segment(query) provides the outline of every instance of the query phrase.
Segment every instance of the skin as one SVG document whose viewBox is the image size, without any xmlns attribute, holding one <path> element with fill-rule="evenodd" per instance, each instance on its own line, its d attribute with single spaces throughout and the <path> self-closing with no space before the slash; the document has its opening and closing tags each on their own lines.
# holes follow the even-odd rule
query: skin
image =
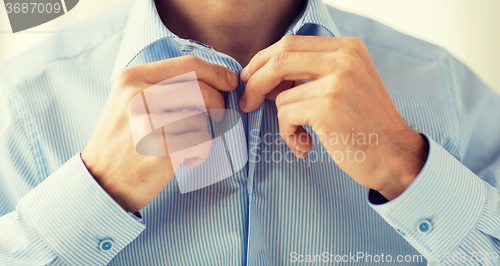
<svg viewBox="0 0 500 266">
<path fill-rule="evenodd" d="M 271 45 L 279 40 L 305 4 L 305 0 L 212 0 L 208 1 L 204 0 L 164 0 L 156 2 L 159 15 L 166 27 L 173 33 L 182 38 L 195 40 L 211 46 L 217 51 L 222 52 L 234 58 L 243 68 L 257 52 Z"/>
<path fill-rule="evenodd" d="M 356 132 L 378 134 L 380 144 L 366 146 L 347 144 L 332 145 L 329 137 L 319 139 L 331 156 L 338 150 L 364 151 L 366 160 L 362 163 L 337 162 L 338 166 L 360 184 L 378 191 L 389 200 L 396 198 L 412 183 L 424 165 L 428 155 L 428 144 L 421 136 L 404 122 L 395 107 L 361 40 L 354 38 L 331 38 L 307 36 L 291 36 L 280 38 L 303 7 L 303 1 L 279 0 L 212 0 L 167 0 L 157 1 L 157 9 L 165 25 L 178 36 L 199 41 L 235 58 L 244 68 L 239 78 L 247 85 L 239 106 L 246 112 L 251 112 L 258 108 L 265 99 L 276 101 L 280 133 L 291 150 L 300 158 L 306 156 L 312 145 L 312 140 L 302 126 L 309 125 L 318 136 L 326 136 Z M 231 70 L 188 56 L 169 59 L 124 69 L 113 82 L 112 89 L 90 142 L 82 153 L 82 159 L 95 179 L 125 210 L 133 212 L 140 210 L 156 197 L 171 180 L 179 165 L 196 166 L 206 158 L 209 147 L 178 157 L 150 157 L 141 155 L 136 152 L 130 132 L 128 105 L 132 98 L 148 87 L 166 79 L 192 71 L 196 71 L 207 109 L 224 109 L 224 104 L 220 91 L 230 91 L 236 89 L 238 78 Z M 210 138 L 200 129 L 187 126 L 175 132 L 179 143 L 187 144 L 191 138 Z M 310 79 L 308 83 L 301 82 Z"/>
<path fill-rule="evenodd" d="M 349 150 L 353 152 L 362 151 L 366 158 L 363 163 L 336 160 L 339 167 L 361 185 L 378 191 L 389 200 L 396 198 L 410 185 L 425 164 L 428 152 L 428 144 L 422 136 L 405 123 L 395 107 L 380 77 L 372 63 L 364 43 L 358 38 L 332 38 L 312 36 L 294 36 L 290 35 L 255 55 L 242 72 L 241 78 L 247 85 L 239 104 L 243 111 L 250 112 L 258 108 L 265 99 L 275 100 L 277 104 L 280 133 L 289 147 L 300 158 L 304 157 L 311 148 L 313 140 L 301 125 L 309 125 L 318 136 L 322 144 L 335 161 L 334 152 Z M 379 140 L 379 145 L 358 145 L 349 141 L 345 143 L 332 141 L 332 133 L 345 135 L 352 133 L 377 133 Z M 310 79 L 308 83 L 299 82 Z"/>
<path fill-rule="evenodd" d="M 197 166 L 207 158 L 211 145 L 188 150 L 183 154 L 176 153 L 174 157 L 170 153 L 165 157 L 140 155 L 136 150 L 132 139 L 129 114 L 135 117 L 135 106 L 129 106 L 130 101 L 147 88 L 164 80 L 193 71 L 196 72 L 206 109 L 224 109 L 224 101 L 220 92 L 234 90 L 239 82 L 235 73 L 224 67 L 204 61 L 193 56 L 185 56 L 127 68 L 123 69 L 113 82 L 110 94 L 106 102 L 93 135 L 81 155 L 83 161 L 89 171 L 95 179 L 111 197 L 127 211 L 135 212 L 143 208 L 160 193 L 163 189 L 172 179 L 180 164 L 184 164 L 189 167 Z M 201 140 L 210 141 L 211 137 L 205 130 L 205 125 L 195 121 L 166 130 L 166 138 L 175 144 L 167 148 L 173 150 L 178 150 L 183 147 L 190 147 L 193 141 L 199 142 Z M 159 116 L 166 117 L 177 114 L 175 112 L 151 113 L 151 116 Z M 186 108 L 177 106 L 165 106 L 165 109 L 181 110 Z M 161 135 L 156 135 L 152 137 L 161 139 L 155 143 L 163 143 Z M 178 105 L 179 101 L 165 103 L 171 105 Z"/>
</svg>

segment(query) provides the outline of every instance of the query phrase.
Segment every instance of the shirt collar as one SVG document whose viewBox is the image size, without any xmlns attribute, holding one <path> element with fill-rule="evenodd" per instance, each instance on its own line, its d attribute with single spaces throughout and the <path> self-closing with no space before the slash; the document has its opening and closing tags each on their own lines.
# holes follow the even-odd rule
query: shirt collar
<svg viewBox="0 0 500 266">
<path fill-rule="evenodd" d="M 133 4 L 126 24 L 112 74 L 111 79 L 115 77 L 120 70 L 128 66 L 134 58 L 150 45 L 161 40 L 170 38 L 182 42 L 188 42 L 188 40 L 182 39 L 177 36 L 165 27 L 158 14 L 154 0 L 136 0 Z M 285 35 L 292 34 L 297 34 L 303 28 L 307 26 L 314 25 L 319 26 L 327 32 L 331 37 L 339 36 L 339 31 L 324 3 L 320 0 L 309 0 L 304 10 L 291 25 Z"/>
</svg>

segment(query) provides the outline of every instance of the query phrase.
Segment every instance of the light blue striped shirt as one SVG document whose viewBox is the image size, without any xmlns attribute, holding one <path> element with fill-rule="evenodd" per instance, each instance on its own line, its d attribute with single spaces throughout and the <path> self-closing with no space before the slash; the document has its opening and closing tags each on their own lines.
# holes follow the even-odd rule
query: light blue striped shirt
<svg viewBox="0 0 500 266">
<path fill-rule="evenodd" d="M 254 112 L 247 114 L 238 109 L 238 101 L 245 87 L 241 82 L 235 91 L 224 94 L 227 108 L 240 112 L 248 141 L 249 163 L 241 170 L 223 181 L 193 192 L 181 194 L 175 179 L 150 204 L 140 211 L 142 219 L 126 212 L 96 183 L 78 156 L 92 135 L 110 88 L 112 77 L 123 67 L 185 55 L 192 55 L 225 66 L 239 74 L 242 68 L 234 59 L 203 44 L 178 38 L 163 25 L 151 0 L 138 0 L 123 4 L 84 22 L 68 27 L 24 54 L 0 66 L 0 265 L 294 265 L 298 264 L 389 265 L 419 265 L 436 262 L 441 265 L 498 265 L 500 246 L 500 195 L 498 189 L 500 175 L 500 96 L 492 91 L 472 72 L 443 49 L 402 34 L 371 20 L 328 7 L 318 0 L 310 0 L 286 34 L 357 37 L 363 40 L 400 114 L 410 126 L 428 138 L 430 149 L 427 162 L 418 177 L 402 195 L 388 203 L 376 204 L 368 195 L 368 189 L 359 185 L 337 167 L 330 157 L 295 159 L 271 160 L 274 153 L 287 154 L 288 148 L 277 140 L 278 127 L 275 103 L 267 100 Z M 314 135 L 313 153 L 325 154 L 318 138 Z"/>
</svg>

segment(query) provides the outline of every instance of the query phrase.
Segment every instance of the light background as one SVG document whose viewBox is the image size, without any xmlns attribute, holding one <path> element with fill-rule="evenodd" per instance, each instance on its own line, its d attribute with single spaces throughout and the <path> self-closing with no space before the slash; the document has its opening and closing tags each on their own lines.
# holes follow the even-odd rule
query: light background
<svg viewBox="0 0 500 266">
<path fill-rule="evenodd" d="M 375 19 L 403 32 L 446 48 L 454 55 L 464 62 L 488 84 L 500 92 L 500 36 L 499 32 L 500 20 L 500 0 L 494 0 L 344 0 L 325 0 L 326 3 L 347 11 L 360 14 Z M 0 5 L 0 63 L 28 49 L 66 25 L 86 19 L 94 14 L 119 3 L 124 0 L 81 0 L 77 6 L 66 15 L 34 28 L 16 34 L 12 34 L 4 5 Z"/>
</svg>

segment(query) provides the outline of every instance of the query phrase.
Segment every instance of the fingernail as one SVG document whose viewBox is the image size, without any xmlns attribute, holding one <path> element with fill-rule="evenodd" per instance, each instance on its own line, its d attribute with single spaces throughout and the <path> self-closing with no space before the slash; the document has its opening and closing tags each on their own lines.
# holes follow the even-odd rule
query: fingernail
<svg viewBox="0 0 500 266">
<path fill-rule="evenodd" d="M 242 109 L 245 107 L 246 103 L 246 99 L 245 95 L 241 95 L 243 96 L 241 97 L 239 102 L 241 110 Z"/>
<path fill-rule="evenodd" d="M 248 65 L 241 71 L 240 76 L 242 80 L 247 80 L 248 76 L 249 69 Z"/>
<path fill-rule="evenodd" d="M 235 73 L 231 71 L 228 71 L 227 74 L 228 81 L 231 87 L 233 87 L 233 88 L 237 86 L 238 81 Z"/>
</svg>

